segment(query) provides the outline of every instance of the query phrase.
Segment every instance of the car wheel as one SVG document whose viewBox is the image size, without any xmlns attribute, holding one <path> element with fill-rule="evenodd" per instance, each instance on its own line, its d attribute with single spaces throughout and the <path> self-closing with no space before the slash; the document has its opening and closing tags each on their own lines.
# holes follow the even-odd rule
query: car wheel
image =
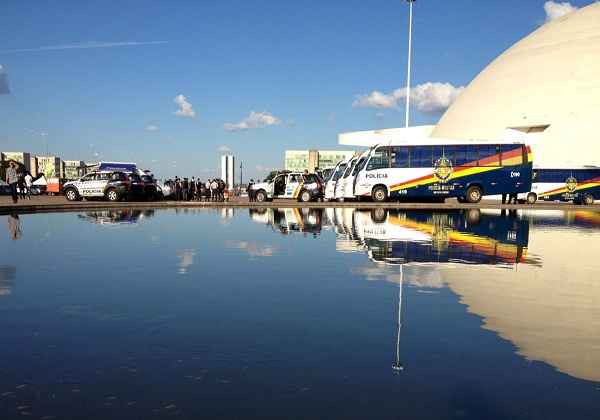
<svg viewBox="0 0 600 420">
<path fill-rule="evenodd" d="M 594 203 L 594 198 L 592 195 L 588 194 L 586 194 L 583 199 L 583 204 L 588 205 L 593 205 Z"/>
<path fill-rule="evenodd" d="M 115 189 L 109 189 L 106 194 L 106 199 L 107 197 L 108 201 L 115 202 L 119 200 L 119 195 Z"/>
<path fill-rule="evenodd" d="M 526 200 L 528 204 L 532 205 L 536 203 L 537 199 L 537 195 L 535 193 L 531 193 L 531 191 L 527 196 Z"/>
<path fill-rule="evenodd" d="M 256 194 L 255 198 L 257 202 L 266 202 L 268 197 L 267 196 L 266 192 L 263 190 L 259 190 Z"/>
<path fill-rule="evenodd" d="M 467 189 L 466 198 L 467 203 L 475 204 L 480 202 L 483 195 L 482 189 L 478 186 L 472 186 Z"/>
<path fill-rule="evenodd" d="M 300 201 L 303 202 L 307 202 L 311 201 L 311 197 L 312 199 L 310 192 L 307 190 L 303 190 L 300 195 Z"/>
<path fill-rule="evenodd" d="M 79 199 L 79 195 L 75 189 L 74 188 L 70 188 L 65 191 L 65 197 L 66 197 L 68 201 L 78 201 Z"/>
<path fill-rule="evenodd" d="M 381 203 L 386 201 L 388 197 L 387 190 L 384 186 L 377 186 L 373 188 L 372 193 L 372 197 L 374 202 L 376 202 Z"/>
</svg>

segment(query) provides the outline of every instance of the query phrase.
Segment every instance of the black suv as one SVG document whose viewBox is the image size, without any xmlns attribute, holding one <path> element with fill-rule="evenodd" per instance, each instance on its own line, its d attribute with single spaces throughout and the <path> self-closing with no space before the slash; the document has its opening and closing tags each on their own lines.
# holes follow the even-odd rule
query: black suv
<svg viewBox="0 0 600 420">
<path fill-rule="evenodd" d="M 150 175 L 141 175 L 141 179 L 143 183 L 144 193 L 145 198 L 149 200 L 154 200 L 159 198 L 158 188 L 155 179 Z"/>
<path fill-rule="evenodd" d="M 114 172 L 110 174 L 110 175 L 104 191 L 105 191 L 105 195 L 109 201 L 117 201 L 129 197 L 130 193 L 130 184 L 129 175 L 123 172 Z"/>
</svg>

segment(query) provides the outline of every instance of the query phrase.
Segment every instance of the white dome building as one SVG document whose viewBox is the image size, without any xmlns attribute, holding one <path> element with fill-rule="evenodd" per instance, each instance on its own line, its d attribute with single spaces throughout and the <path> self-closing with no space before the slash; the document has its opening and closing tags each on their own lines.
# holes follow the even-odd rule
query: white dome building
<svg viewBox="0 0 600 420">
<path fill-rule="evenodd" d="M 600 165 L 600 3 L 595 3 L 544 25 L 503 53 L 475 78 L 443 116 L 432 133 L 433 137 L 468 139 L 501 139 L 512 135 L 521 136 L 533 145 L 534 164 L 541 167 L 560 166 Z"/>
</svg>

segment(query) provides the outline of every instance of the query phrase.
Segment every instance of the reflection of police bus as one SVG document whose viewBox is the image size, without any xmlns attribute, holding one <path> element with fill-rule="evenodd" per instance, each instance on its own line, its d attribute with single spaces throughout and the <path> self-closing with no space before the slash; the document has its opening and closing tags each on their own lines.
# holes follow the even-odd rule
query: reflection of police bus
<svg viewBox="0 0 600 420">
<path fill-rule="evenodd" d="M 591 205 L 596 200 L 600 200 L 600 168 L 596 167 L 583 167 L 579 168 L 558 169 L 542 168 L 533 170 L 533 180 L 531 192 L 519 198 L 525 198 L 529 204 L 534 204 L 537 200 L 552 201 L 569 201 L 579 204 Z"/>
<path fill-rule="evenodd" d="M 443 212 L 415 212 L 387 211 L 383 222 L 375 223 L 370 212 L 357 212 L 355 219 L 357 226 L 357 232 L 368 248 L 370 255 L 374 260 L 397 264 L 414 263 L 506 264 L 525 263 L 529 232 L 529 224 L 527 220 L 513 215 L 499 215 L 482 213 L 477 209 Z"/>
<path fill-rule="evenodd" d="M 357 197 L 370 197 L 377 202 L 383 202 L 389 198 L 408 199 L 426 198 L 441 201 L 450 197 L 457 197 L 461 202 L 478 203 L 484 195 L 523 193 L 531 192 L 532 166 L 530 149 L 522 143 L 494 143 L 428 139 L 427 142 L 413 142 L 400 145 L 378 146 L 372 149 L 365 167 L 357 174 L 355 182 L 355 193 Z"/>
</svg>

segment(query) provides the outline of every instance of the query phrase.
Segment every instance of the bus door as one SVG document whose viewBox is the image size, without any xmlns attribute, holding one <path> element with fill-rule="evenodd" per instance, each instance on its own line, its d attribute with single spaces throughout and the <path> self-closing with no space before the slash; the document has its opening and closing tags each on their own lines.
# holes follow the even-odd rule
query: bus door
<svg viewBox="0 0 600 420">
<path fill-rule="evenodd" d="M 285 198 L 297 198 L 299 193 L 302 182 L 302 178 L 301 174 L 289 174 L 287 180 L 285 191 Z"/>
</svg>

